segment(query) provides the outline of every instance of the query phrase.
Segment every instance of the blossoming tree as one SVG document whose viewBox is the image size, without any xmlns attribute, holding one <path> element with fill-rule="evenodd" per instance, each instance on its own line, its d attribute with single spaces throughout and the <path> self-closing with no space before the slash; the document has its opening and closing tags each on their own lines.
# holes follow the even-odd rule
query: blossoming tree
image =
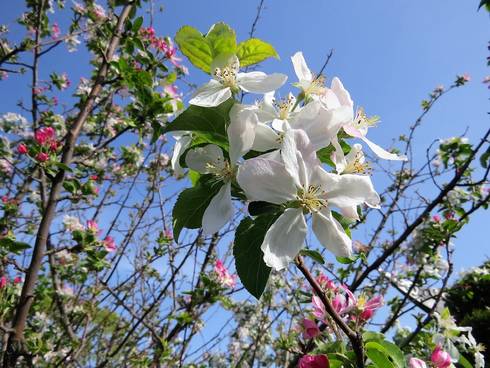
<svg viewBox="0 0 490 368">
<path fill-rule="evenodd" d="M 253 36 L 240 42 L 229 25 L 217 22 L 205 33 L 184 25 L 173 38 L 159 36 L 144 15 L 148 4 L 135 0 L 110 0 L 105 8 L 92 0 L 66 5 L 64 1 L 29 0 L 18 22 L 24 37 L 16 41 L 4 25 L 0 42 L 0 70 L 3 77 L 27 83 L 29 99 L 18 104 L 21 113 L 7 112 L 1 117 L 0 164 L 1 217 L 0 222 L 0 328 L 3 366 L 69 367 L 252 367 L 256 366 L 323 367 L 484 367 L 482 348 L 467 326 L 458 326 L 445 305 L 445 293 L 453 268 L 453 239 L 476 211 L 488 208 L 490 160 L 489 130 L 473 145 L 464 137 L 449 138 L 427 149 L 427 162 L 415 163 L 412 155 L 415 133 L 437 100 L 470 81 L 467 75 L 458 76 L 449 88 L 437 87 L 422 104 L 421 115 L 390 151 L 368 139 L 369 130 L 378 126 L 379 117 L 370 117 L 354 102 L 346 86 L 335 76 L 328 84 L 321 72 L 311 71 L 301 50 L 290 57 L 295 76 L 257 71 L 256 64 L 279 55 L 272 45 Z M 51 53 L 75 52 L 85 47 L 91 55 L 92 74 L 73 87 L 70 76 L 43 61 Z M 185 99 L 178 89 L 196 73 L 207 73 L 210 80 Z M 371 179 L 373 172 L 391 162 L 391 186 L 376 189 Z M 354 229 L 375 225 L 366 245 L 356 239 Z M 412 330 L 400 328 L 396 322 L 408 313 L 416 313 Z M 60 27 L 56 16 L 69 13 L 73 22 L 67 30 Z M 291 88 L 284 99 L 277 98 L 279 89 Z"/>
</svg>

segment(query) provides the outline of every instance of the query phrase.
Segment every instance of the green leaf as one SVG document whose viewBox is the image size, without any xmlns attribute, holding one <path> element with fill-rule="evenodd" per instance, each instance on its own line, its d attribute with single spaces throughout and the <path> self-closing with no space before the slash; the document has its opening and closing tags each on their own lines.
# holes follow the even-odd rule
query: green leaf
<svg viewBox="0 0 490 368">
<path fill-rule="evenodd" d="M 209 108 L 191 105 L 188 108 L 163 129 L 163 134 L 172 131 L 189 131 L 198 132 L 206 137 L 207 140 L 211 143 L 227 146 L 227 138 L 226 127 L 229 120 L 229 112 L 234 103 L 234 99 L 229 99 L 217 107 Z"/>
<path fill-rule="evenodd" d="M 335 219 L 339 222 L 346 233 L 350 238 L 352 238 L 351 234 L 350 225 L 355 221 L 341 215 L 341 214 L 335 211 L 332 211 L 332 214 Z"/>
<path fill-rule="evenodd" d="M 472 364 L 462 355 L 460 353 L 459 361 L 457 362 L 463 366 L 463 368 L 473 368 Z"/>
<path fill-rule="evenodd" d="M 269 228 L 279 216 L 280 212 L 259 216 L 254 219 L 247 217 L 242 220 L 236 230 L 233 251 L 236 269 L 240 279 L 245 288 L 255 297 L 259 299 L 263 292 L 267 283 L 270 274 L 271 268 L 266 265 L 263 260 L 263 254 L 260 248 L 266 233 Z"/>
<path fill-rule="evenodd" d="M 175 40 L 179 47 L 181 52 L 186 56 L 193 65 L 207 73 L 210 73 L 210 66 L 213 60 L 213 55 L 212 50 L 208 42 L 202 34 L 196 29 L 190 26 L 184 26 L 176 33 Z"/>
<path fill-rule="evenodd" d="M 277 212 L 280 208 L 280 206 L 268 202 L 260 201 L 253 201 L 249 203 L 248 207 L 248 211 L 251 216 L 256 216 L 268 213 Z"/>
<path fill-rule="evenodd" d="M 132 29 L 132 30 L 134 33 L 138 32 L 141 27 L 143 23 L 143 17 L 139 16 L 141 17 L 136 18 L 136 19 L 133 24 Z"/>
<path fill-rule="evenodd" d="M 189 169 L 188 174 L 189 179 L 191 182 L 193 186 L 195 186 L 199 180 L 199 179 L 201 175 L 199 172 Z"/>
<path fill-rule="evenodd" d="M 402 352 L 396 345 L 390 342 L 383 340 L 385 341 L 370 341 L 365 344 L 366 348 L 366 352 L 369 358 L 379 367 L 383 367 L 405 368 L 406 366 L 404 354 Z"/>
<path fill-rule="evenodd" d="M 390 360 L 387 355 L 383 351 L 383 347 L 379 344 L 375 342 L 368 342 L 366 345 L 366 354 L 372 361 L 377 368 L 395 368 L 395 366 Z"/>
<path fill-rule="evenodd" d="M 175 239 L 178 241 L 182 228 L 194 229 L 202 227 L 202 218 L 205 211 L 211 200 L 217 193 L 223 184 L 221 181 L 217 182 L 212 175 L 202 175 L 194 187 L 186 189 L 180 193 L 174 206 L 172 214 L 173 220 L 173 231 Z"/>
<path fill-rule="evenodd" d="M 480 163 L 483 168 L 487 168 L 489 163 L 490 157 L 490 147 L 487 151 L 480 156 Z"/>
<path fill-rule="evenodd" d="M 220 55 L 225 54 L 230 55 L 236 53 L 237 46 L 236 41 L 236 35 L 234 30 L 228 25 L 222 22 L 220 22 L 213 25 L 208 32 L 205 38 L 211 50 L 213 57 L 213 59 Z"/>
<path fill-rule="evenodd" d="M 344 264 L 350 264 L 354 262 L 355 260 L 355 259 L 347 257 L 336 257 L 336 259 L 339 263 Z"/>
<path fill-rule="evenodd" d="M 309 249 L 303 249 L 302 251 L 301 249 L 301 254 L 306 256 L 312 259 L 316 262 L 321 264 L 325 264 L 325 259 L 324 261 L 323 257 L 318 251 Z"/>
<path fill-rule="evenodd" d="M 259 39 L 255 38 L 252 38 L 242 42 L 238 45 L 237 56 L 240 62 L 240 66 L 247 66 L 259 63 L 271 57 L 280 58 L 273 46 Z"/>
<path fill-rule="evenodd" d="M 10 252 L 17 254 L 19 254 L 23 251 L 30 248 L 31 246 L 25 242 L 21 242 L 14 240 L 10 238 L 1 238 L 0 241 L 0 248 L 3 248 Z"/>
</svg>

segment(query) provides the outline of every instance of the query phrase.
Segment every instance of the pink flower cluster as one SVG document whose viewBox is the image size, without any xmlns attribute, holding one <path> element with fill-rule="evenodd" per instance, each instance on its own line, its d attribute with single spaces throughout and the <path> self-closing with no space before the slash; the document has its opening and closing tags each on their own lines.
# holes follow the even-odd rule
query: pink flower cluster
<svg viewBox="0 0 490 368">
<path fill-rule="evenodd" d="M 226 267 L 224 265 L 222 261 L 218 259 L 215 264 L 214 270 L 221 284 L 230 288 L 234 288 L 236 285 L 236 275 L 234 275 L 230 274 Z"/>
<path fill-rule="evenodd" d="M 4 275 L 0 277 L 0 289 L 5 288 L 8 284 L 9 280 L 7 276 Z M 19 276 L 18 276 L 13 279 L 13 285 L 18 284 L 22 282 L 22 278 Z"/>
<path fill-rule="evenodd" d="M 441 345 L 437 345 L 433 351 L 431 355 L 431 361 L 432 365 L 436 368 L 447 368 L 451 366 L 452 362 L 450 354 L 442 349 Z M 420 359 L 412 357 L 409 361 L 409 368 L 427 368 L 426 362 Z"/>
<path fill-rule="evenodd" d="M 102 243 L 106 251 L 110 253 L 111 252 L 115 251 L 117 248 L 115 241 L 112 236 L 106 236 L 102 241 Z M 97 235 L 99 235 L 101 231 L 100 230 L 98 225 L 96 221 L 92 220 L 88 220 L 87 223 L 87 230 L 92 232 Z"/>
<path fill-rule="evenodd" d="M 165 38 L 157 37 L 155 31 L 153 27 L 149 27 L 147 28 L 142 28 L 140 32 L 143 37 L 150 42 L 151 45 L 156 49 L 164 53 L 166 58 L 176 67 L 181 68 L 185 71 L 180 63 L 182 59 L 177 56 L 177 49 L 170 38 Z"/>
<path fill-rule="evenodd" d="M 353 320 L 360 322 L 365 322 L 373 317 L 375 311 L 383 305 L 383 300 L 382 296 L 376 296 L 368 299 L 364 296 L 357 297 L 344 285 L 338 286 L 326 276 L 323 275 L 318 278 L 320 286 L 330 295 L 330 301 L 335 311 L 341 316 L 346 316 Z M 319 296 L 314 295 L 312 299 L 313 309 L 313 314 L 317 319 L 326 323 L 327 315 L 324 304 Z"/>
</svg>

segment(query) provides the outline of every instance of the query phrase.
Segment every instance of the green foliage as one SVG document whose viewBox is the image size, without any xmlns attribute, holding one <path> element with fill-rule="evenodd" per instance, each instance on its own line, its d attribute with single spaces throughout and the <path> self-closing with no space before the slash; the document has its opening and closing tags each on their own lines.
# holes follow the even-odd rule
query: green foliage
<svg viewBox="0 0 490 368">
<path fill-rule="evenodd" d="M 25 250 L 30 248 L 32 247 L 28 244 L 24 242 L 17 241 L 14 239 L 6 237 L 7 238 L 0 238 L 0 248 L 5 249 L 7 252 L 16 254 L 20 254 Z"/>
<path fill-rule="evenodd" d="M 458 281 L 447 291 L 446 298 L 446 304 L 459 325 L 473 327 L 472 332 L 476 340 L 486 346 L 490 346 L 490 311 L 488 307 L 490 304 L 490 261 L 486 261 L 481 267 L 474 271 L 467 274 Z M 490 353 L 488 349 L 484 352 L 486 360 L 490 360 Z"/>
<path fill-rule="evenodd" d="M 267 283 L 271 269 L 263 262 L 263 254 L 260 248 L 266 233 L 269 228 L 279 216 L 281 212 L 277 212 L 272 214 L 264 214 L 253 219 L 249 217 L 244 218 L 238 226 L 236 231 L 233 252 L 235 259 L 235 264 L 238 275 L 245 288 L 254 296 L 259 299 L 263 292 Z"/>
<path fill-rule="evenodd" d="M 255 38 L 252 38 L 242 42 L 238 45 L 237 52 L 237 56 L 240 61 L 240 66 L 247 66 L 259 63 L 271 57 L 280 58 L 273 46 L 259 39 Z"/>
<path fill-rule="evenodd" d="M 195 186 L 182 191 L 178 197 L 172 212 L 173 222 L 173 228 L 174 238 L 178 241 L 181 232 L 183 228 L 193 229 L 200 228 L 202 224 L 202 218 L 207 207 L 212 199 L 219 190 L 223 183 L 214 181 L 212 175 L 202 175 L 199 179 Z"/>
<path fill-rule="evenodd" d="M 181 51 L 189 60 L 193 65 L 207 73 L 211 73 L 211 64 L 219 57 L 234 55 L 238 57 L 241 66 L 247 66 L 255 64 L 265 60 L 270 57 L 278 58 L 278 54 L 271 45 L 257 38 L 252 38 L 242 42 L 237 47 L 236 35 L 234 30 L 227 24 L 220 22 L 213 25 L 206 35 L 201 34 L 198 30 L 190 26 L 185 26 L 180 29 L 175 36 L 175 40 Z"/>
<path fill-rule="evenodd" d="M 226 128 L 229 121 L 229 112 L 234 103 L 234 99 L 229 99 L 229 100 L 214 108 L 206 108 L 192 105 L 188 108 L 169 124 L 164 128 L 164 133 L 174 131 L 187 131 L 198 132 L 201 139 L 200 143 L 205 141 L 227 147 L 227 137 Z"/>
</svg>

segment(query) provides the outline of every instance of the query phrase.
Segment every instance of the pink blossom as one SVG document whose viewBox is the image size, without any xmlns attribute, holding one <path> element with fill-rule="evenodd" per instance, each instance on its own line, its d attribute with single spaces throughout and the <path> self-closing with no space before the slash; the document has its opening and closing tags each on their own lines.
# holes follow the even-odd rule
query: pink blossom
<svg viewBox="0 0 490 368">
<path fill-rule="evenodd" d="M 216 273 L 220 282 L 224 285 L 231 288 L 234 288 L 236 284 L 236 275 L 231 275 L 224 265 L 222 261 L 221 260 L 217 260 L 215 264 L 214 270 Z"/>
<path fill-rule="evenodd" d="M 305 355 L 300 359 L 299 364 L 299 368 L 328 368 L 330 367 L 328 359 L 326 355 Z"/>
<path fill-rule="evenodd" d="M 438 368 L 446 368 L 450 366 L 451 364 L 451 358 L 448 352 L 443 351 L 440 345 L 437 345 L 431 355 L 431 360 L 434 365 Z"/>
<path fill-rule="evenodd" d="M 427 368 L 427 367 L 426 363 L 422 360 L 417 358 L 413 358 L 413 357 L 409 359 L 409 368 Z"/>
<path fill-rule="evenodd" d="M 462 75 L 462 79 L 463 78 L 465 82 L 469 82 L 471 80 L 471 76 L 467 73 L 465 73 Z"/>
<path fill-rule="evenodd" d="M 100 230 L 99 229 L 97 222 L 93 220 L 88 220 L 87 223 L 87 228 L 88 230 L 93 232 L 96 233 Z"/>
<path fill-rule="evenodd" d="M 438 223 L 441 221 L 441 217 L 440 216 L 436 214 L 436 215 L 433 216 L 433 221 L 434 221 Z"/>
<path fill-rule="evenodd" d="M 306 339 L 312 339 L 316 337 L 321 333 L 319 328 L 316 323 L 316 322 L 306 318 L 305 317 L 302 321 L 302 325 L 303 337 Z"/>
<path fill-rule="evenodd" d="M 174 66 L 178 67 L 182 66 L 180 64 L 181 58 L 177 57 L 176 52 L 177 54 L 177 49 L 170 38 L 168 38 L 168 40 L 165 44 L 165 46 L 163 50 L 165 53 L 165 55 L 170 61 Z"/>
<path fill-rule="evenodd" d="M 376 310 L 383 306 L 384 302 L 383 297 L 381 296 L 375 296 L 367 301 L 361 308 L 363 309 L 360 315 L 360 319 L 366 321 L 370 319 L 374 314 Z"/>
<path fill-rule="evenodd" d="M 336 291 L 337 289 L 337 287 L 334 282 L 325 275 L 322 272 L 316 279 L 316 280 L 324 290 L 331 290 Z"/>
<path fill-rule="evenodd" d="M 22 282 L 22 278 L 20 276 L 16 276 L 13 281 L 14 284 L 18 284 Z"/>
<path fill-rule="evenodd" d="M 100 20 L 101 20 L 106 18 L 106 14 L 105 9 L 101 6 L 97 4 L 95 4 L 93 9 L 94 11 L 95 16 Z"/>
<path fill-rule="evenodd" d="M 173 240 L 173 234 L 171 230 L 167 229 L 164 230 L 164 235 L 167 240 Z"/>
<path fill-rule="evenodd" d="M 5 195 L 1 197 L 2 202 L 5 204 L 6 204 L 10 201 L 9 200 L 8 196 Z"/>
<path fill-rule="evenodd" d="M 313 311 L 313 315 L 318 319 L 321 321 L 325 322 L 326 318 L 326 312 L 325 307 L 321 299 L 317 295 L 313 295 L 312 299 Z"/>
<path fill-rule="evenodd" d="M 8 280 L 6 276 L 2 276 L 1 278 L 0 276 L 0 289 L 6 287 L 6 286 L 8 282 Z"/>
<path fill-rule="evenodd" d="M 107 236 L 103 241 L 104 246 L 107 252 L 111 252 L 115 251 L 117 247 L 116 246 L 114 239 L 110 236 Z"/>
<path fill-rule="evenodd" d="M 60 35 L 61 32 L 58 24 L 56 22 L 52 24 L 51 33 L 53 39 L 57 39 Z"/>
<path fill-rule="evenodd" d="M 167 85 L 165 86 L 164 87 L 164 91 L 171 97 L 175 99 L 181 99 L 182 97 L 182 96 L 178 91 L 178 87 L 174 85 Z"/>
<path fill-rule="evenodd" d="M 24 144 L 22 143 L 17 146 L 17 150 L 19 154 L 26 154 L 28 151 L 27 146 Z"/>
<path fill-rule="evenodd" d="M 42 127 L 35 131 L 34 138 L 37 143 L 41 145 L 48 145 L 52 143 L 55 140 L 56 132 L 53 127 Z"/>
<path fill-rule="evenodd" d="M 36 156 L 36 160 L 40 162 L 45 162 L 49 160 L 49 156 L 48 154 L 43 152 L 39 152 Z"/>
</svg>

